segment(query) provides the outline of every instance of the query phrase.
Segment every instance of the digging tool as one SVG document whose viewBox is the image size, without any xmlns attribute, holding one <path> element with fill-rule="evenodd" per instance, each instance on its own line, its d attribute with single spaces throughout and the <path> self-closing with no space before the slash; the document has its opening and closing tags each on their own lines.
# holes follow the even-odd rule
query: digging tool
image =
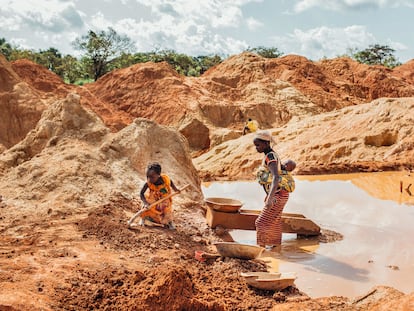
<svg viewBox="0 0 414 311">
<path fill-rule="evenodd" d="M 154 206 L 180 193 L 191 185 L 187 184 L 181 188 L 179 192 L 175 192 L 170 194 L 163 198 L 152 203 L 147 207 L 139 211 L 134 215 L 131 218 L 128 222 L 128 226 L 132 226 L 131 225 L 136 218 L 140 216 L 143 212 L 148 210 Z"/>
</svg>

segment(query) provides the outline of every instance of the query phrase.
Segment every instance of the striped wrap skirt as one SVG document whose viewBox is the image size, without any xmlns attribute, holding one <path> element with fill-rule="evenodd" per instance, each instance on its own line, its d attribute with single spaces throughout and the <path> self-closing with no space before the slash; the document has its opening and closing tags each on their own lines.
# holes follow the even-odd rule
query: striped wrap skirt
<svg viewBox="0 0 414 311">
<path fill-rule="evenodd" d="M 255 223 L 256 227 L 257 239 L 257 244 L 261 246 L 276 246 L 281 245 L 282 235 L 282 215 L 283 209 L 287 202 L 289 197 L 289 192 L 283 189 L 282 189 L 276 193 L 273 198 L 272 203 L 270 206 L 264 208 L 257 219 Z"/>
</svg>

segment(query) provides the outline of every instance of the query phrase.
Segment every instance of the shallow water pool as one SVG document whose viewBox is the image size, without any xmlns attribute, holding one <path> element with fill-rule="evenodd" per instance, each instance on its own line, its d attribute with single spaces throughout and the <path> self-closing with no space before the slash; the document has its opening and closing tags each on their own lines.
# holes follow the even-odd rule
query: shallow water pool
<svg viewBox="0 0 414 311">
<path fill-rule="evenodd" d="M 406 189 L 412 181 L 414 185 L 414 177 L 400 172 L 392 173 L 377 173 L 317 176 L 296 176 L 296 190 L 292 194 L 283 212 L 300 213 L 311 219 L 323 228 L 339 232 L 344 236 L 343 240 L 331 243 L 319 243 L 315 240 L 297 240 L 295 234 L 283 234 L 282 249 L 281 254 L 266 252 L 264 256 L 272 256 L 278 260 L 272 260 L 275 269 L 282 272 L 296 271 L 298 277 L 295 283 L 299 289 L 312 297 L 336 295 L 354 297 L 365 294 L 374 286 L 379 285 L 391 286 L 406 293 L 414 291 L 414 217 L 414 198 Z M 257 183 L 247 182 L 217 182 L 203 184 L 204 197 L 224 197 L 242 200 L 244 209 L 261 209 L 265 193 Z M 255 231 L 233 230 L 231 234 L 238 243 L 255 244 Z"/>
</svg>

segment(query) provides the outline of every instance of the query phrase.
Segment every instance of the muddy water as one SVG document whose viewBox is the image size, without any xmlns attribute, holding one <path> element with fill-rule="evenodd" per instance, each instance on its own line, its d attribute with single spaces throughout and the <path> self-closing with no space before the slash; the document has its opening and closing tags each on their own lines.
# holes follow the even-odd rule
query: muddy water
<svg viewBox="0 0 414 311">
<path fill-rule="evenodd" d="M 319 243 L 315 240 L 297 240 L 295 234 L 283 234 L 282 250 L 280 254 L 266 252 L 264 256 L 273 256 L 273 269 L 283 272 L 295 271 L 298 277 L 295 283 L 304 292 L 313 297 L 336 295 L 354 297 L 367 293 L 373 286 L 380 285 L 391 286 L 406 293 L 414 292 L 414 197 L 406 189 L 410 183 L 414 183 L 414 177 L 404 173 L 381 173 L 319 176 L 297 176 L 297 188 L 291 196 L 284 212 L 300 213 L 311 219 L 325 229 L 335 230 L 344 236 L 343 240 L 331 243 Z M 238 199 L 244 202 L 244 209 L 261 209 L 264 196 L 263 190 L 255 182 L 218 182 L 204 185 L 203 190 L 205 197 L 217 196 Z M 237 242 L 251 244 L 255 244 L 255 231 L 233 230 L 232 235 Z M 400 180 L 402 184 L 402 194 L 400 190 Z"/>
</svg>

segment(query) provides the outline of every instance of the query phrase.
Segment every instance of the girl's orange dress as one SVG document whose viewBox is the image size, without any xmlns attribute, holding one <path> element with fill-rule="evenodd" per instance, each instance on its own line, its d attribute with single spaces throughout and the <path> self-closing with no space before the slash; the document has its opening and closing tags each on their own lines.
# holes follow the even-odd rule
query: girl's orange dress
<svg viewBox="0 0 414 311">
<path fill-rule="evenodd" d="M 148 218 L 152 221 L 161 224 L 167 224 L 173 221 L 172 208 L 172 199 L 170 198 L 152 207 L 148 210 L 145 211 L 139 216 L 143 219 Z M 146 198 L 150 204 L 167 196 L 172 193 L 171 188 L 171 180 L 167 175 L 161 174 L 161 176 L 163 183 L 159 185 L 156 185 L 148 181 L 147 182 L 148 187 L 150 191 Z"/>
</svg>

